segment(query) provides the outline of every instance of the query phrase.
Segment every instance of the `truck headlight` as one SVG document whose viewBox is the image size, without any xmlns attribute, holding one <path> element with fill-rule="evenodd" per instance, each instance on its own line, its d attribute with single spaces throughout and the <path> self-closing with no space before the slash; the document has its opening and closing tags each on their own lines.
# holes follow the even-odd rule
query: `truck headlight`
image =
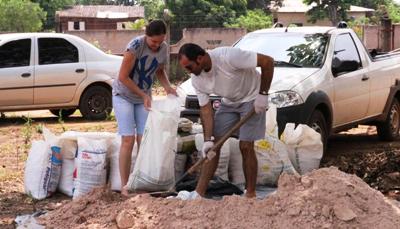
<svg viewBox="0 0 400 229">
<path fill-rule="evenodd" d="M 304 101 L 299 94 L 293 91 L 280 91 L 278 92 L 277 92 L 269 94 L 269 102 L 276 105 L 278 109 L 279 108 L 286 107 L 297 105 L 304 103 Z"/>
</svg>

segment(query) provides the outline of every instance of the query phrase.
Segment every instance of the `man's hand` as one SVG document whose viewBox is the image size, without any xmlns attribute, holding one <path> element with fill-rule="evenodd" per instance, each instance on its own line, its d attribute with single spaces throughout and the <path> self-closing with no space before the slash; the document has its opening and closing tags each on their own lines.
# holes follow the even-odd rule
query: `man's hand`
<svg viewBox="0 0 400 229">
<path fill-rule="evenodd" d="M 202 148 L 202 156 L 203 158 L 207 157 L 207 154 L 210 149 L 214 146 L 214 142 L 212 141 L 205 141 Z"/>
<path fill-rule="evenodd" d="M 259 114 L 265 111 L 268 107 L 268 95 L 266 95 L 258 94 L 254 102 L 255 113 Z"/>
</svg>

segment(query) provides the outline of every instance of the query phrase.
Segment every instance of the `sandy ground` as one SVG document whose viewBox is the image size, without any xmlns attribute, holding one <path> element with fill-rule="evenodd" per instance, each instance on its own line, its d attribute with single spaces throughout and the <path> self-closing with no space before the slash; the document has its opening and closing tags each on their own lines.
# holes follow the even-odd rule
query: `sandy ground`
<svg viewBox="0 0 400 229">
<path fill-rule="evenodd" d="M 44 125 L 57 134 L 66 130 L 87 131 L 116 131 L 116 124 L 114 120 L 95 122 L 85 121 L 78 115 L 74 115 L 70 118 L 62 122 L 47 111 L 35 111 L 31 112 L 6 113 L 6 119 L 0 119 L 0 228 L 14 228 L 13 221 L 17 215 L 32 213 L 40 209 L 51 210 L 57 209 L 69 203 L 71 199 L 61 194 L 57 194 L 51 198 L 41 201 L 34 200 L 23 193 L 23 169 L 31 141 L 35 139 L 41 139 L 40 125 Z M 400 142 L 396 141 L 391 143 L 379 141 L 374 127 L 362 126 L 354 129 L 334 135 L 329 141 L 328 150 L 322 161 L 321 167 L 336 166 L 341 170 L 356 175 L 361 178 L 376 190 L 380 191 L 387 197 L 400 200 L 399 192 L 400 188 Z M 27 117 L 29 113 L 30 120 L 21 116 Z"/>
</svg>

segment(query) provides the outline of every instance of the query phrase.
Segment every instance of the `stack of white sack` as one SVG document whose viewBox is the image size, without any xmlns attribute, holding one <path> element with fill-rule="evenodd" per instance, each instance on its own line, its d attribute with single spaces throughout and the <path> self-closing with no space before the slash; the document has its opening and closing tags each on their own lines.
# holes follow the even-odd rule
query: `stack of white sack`
<svg viewBox="0 0 400 229">
<path fill-rule="evenodd" d="M 84 132 L 68 131 L 58 136 L 50 132 L 47 128 L 43 127 L 43 133 L 45 140 L 33 141 L 25 167 L 25 192 L 29 195 L 36 199 L 43 199 L 49 196 L 57 190 L 64 194 L 75 198 L 80 195 L 89 191 L 96 187 L 106 185 L 105 174 L 109 174 L 108 180 L 112 190 L 120 191 L 121 187 L 121 183 L 119 169 L 119 162 L 120 136 L 109 132 Z M 132 155 L 132 170 L 137 153 L 136 143 Z"/>
</svg>

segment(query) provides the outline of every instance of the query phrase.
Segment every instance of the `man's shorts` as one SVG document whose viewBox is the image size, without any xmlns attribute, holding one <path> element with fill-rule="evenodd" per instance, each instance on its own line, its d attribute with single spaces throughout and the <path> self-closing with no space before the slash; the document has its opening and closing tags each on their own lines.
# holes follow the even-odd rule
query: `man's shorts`
<svg viewBox="0 0 400 229">
<path fill-rule="evenodd" d="M 118 126 L 118 131 L 119 135 L 124 136 L 143 135 L 145 125 L 148 115 L 148 111 L 144 109 L 144 104 L 134 104 L 126 100 L 118 95 L 113 95 L 113 105 L 114 111 Z"/>
<path fill-rule="evenodd" d="M 247 102 L 238 104 L 230 105 L 222 103 L 218 110 L 216 111 L 214 119 L 214 137 L 221 137 L 228 131 L 243 117 L 249 112 L 253 109 L 254 105 L 253 106 L 254 101 Z M 260 114 L 255 114 L 246 122 L 239 128 L 239 133 L 235 133 L 234 135 L 239 137 L 239 140 L 246 141 L 253 141 L 261 139 L 265 137 L 266 125 L 265 126 L 266 116 L 266 111 Z"/>
</svg>

